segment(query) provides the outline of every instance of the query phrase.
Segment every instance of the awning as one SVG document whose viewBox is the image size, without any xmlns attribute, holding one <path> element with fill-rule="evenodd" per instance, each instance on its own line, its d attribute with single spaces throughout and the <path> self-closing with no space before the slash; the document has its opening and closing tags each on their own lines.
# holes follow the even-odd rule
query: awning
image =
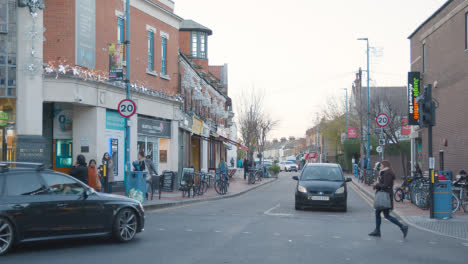
<svg viewBox="0 0 468 264">
<path fill-rule="evenodd" d="M 228 142 L 241 148 L 247 151 L 248 149 L 248 148 L 237 142 L 231 139 L 221 136 L 219 136 L 219 139 L 224 140 L 222 141 Z"/>
</svg>

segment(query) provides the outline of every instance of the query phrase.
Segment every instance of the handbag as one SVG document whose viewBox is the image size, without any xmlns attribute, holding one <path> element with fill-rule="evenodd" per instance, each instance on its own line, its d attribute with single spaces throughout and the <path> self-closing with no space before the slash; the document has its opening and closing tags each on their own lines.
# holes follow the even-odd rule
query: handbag
<svg viewBox="0 0 468 264">
<path fill-rule="evenodd" d="M 377 210 L 381 210 L 388 209 L 392 208 L 390 196 L 388 192 L 382 191 L 378 191 L 375 196 L 374 203 L 374 208 Z"/>
</svg>

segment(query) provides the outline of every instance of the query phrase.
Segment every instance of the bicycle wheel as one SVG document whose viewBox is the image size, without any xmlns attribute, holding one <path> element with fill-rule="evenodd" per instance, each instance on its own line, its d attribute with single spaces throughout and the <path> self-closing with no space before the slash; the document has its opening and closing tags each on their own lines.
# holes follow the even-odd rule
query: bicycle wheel
<svg viewBox="0 0 468 264">
<path fill-rule="evenodd" d="M 452 213 L 453 213 L 457 212 L 460 208 L 460 201 L 458 197 L 453 193 L 452 194 Z"/>
<path fill-rule="evenodd" d="M 221 180 L 216 180 L 214 183 L 214 187 L 216 192 L 220 195 L 222 195 L 221 186 L 220 187 L 221 183 Z"/>
<path fill-rule="evenodd" d="M 251 184 L 255 184 L 255 175 L 251 172 L 250 174 L 249 172 L 249 176 L 248 183 Z"/>
<path fill-rule="evenodd" d="M 208 187 L 209 187 L 207 182 L 203 180 L 202 183 L 202 187 L 203 193 L 206 193 L 208 189 Z"/>
<path fill-rule="evenodd" d="M 396 190 L 394 194 L 394 200 L 397 202 L 402 202 L 404 198 L 404 194 L 405 195 L 402 189 L 400 188 Z"/>
<path fill-rule="evenodd" d="M 223 181 L 223 195 L 227 194 L 227 193 L 228 189 L 227 191 L 228 185 L 226 181 Z"/>
</svg>

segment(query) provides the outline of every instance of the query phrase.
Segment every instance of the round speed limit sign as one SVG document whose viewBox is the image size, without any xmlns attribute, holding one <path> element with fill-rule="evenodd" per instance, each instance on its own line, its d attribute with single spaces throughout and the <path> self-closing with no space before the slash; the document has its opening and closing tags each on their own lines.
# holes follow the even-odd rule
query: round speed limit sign
<svg viewBox="0 0 468 264">
<path fill-rule="evenodd" d="M 382 113 L 378 115 L 376 119 L 376 123 L 377 123 L 379 127 L 384 127 L 388 125 L 389 119 L 387 115 L 383 113 Z"/>
<path fill-rule="evenodd" d="M 135 114 L 136 110 L 136 106 L 135 102 L 129 99 L 125 99 L 119 102 L 118 109 L 119 114 L 123 117 L 128 118 Z"/>
</svg>

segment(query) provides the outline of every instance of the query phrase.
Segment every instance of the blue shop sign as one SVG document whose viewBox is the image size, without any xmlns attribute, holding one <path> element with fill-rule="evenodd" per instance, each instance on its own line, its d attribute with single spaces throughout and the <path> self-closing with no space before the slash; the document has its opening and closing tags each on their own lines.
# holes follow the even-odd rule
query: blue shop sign
<svg viewBox="0 0 468 264">
<path fill-rule="evenodd" d="M 116 111 L 111 110 L 107 109 L 106 112 L 106 127 L 107 129 L 116 130 L 125 130 L 125 118 L 123 117 Z"/>
</svg>

